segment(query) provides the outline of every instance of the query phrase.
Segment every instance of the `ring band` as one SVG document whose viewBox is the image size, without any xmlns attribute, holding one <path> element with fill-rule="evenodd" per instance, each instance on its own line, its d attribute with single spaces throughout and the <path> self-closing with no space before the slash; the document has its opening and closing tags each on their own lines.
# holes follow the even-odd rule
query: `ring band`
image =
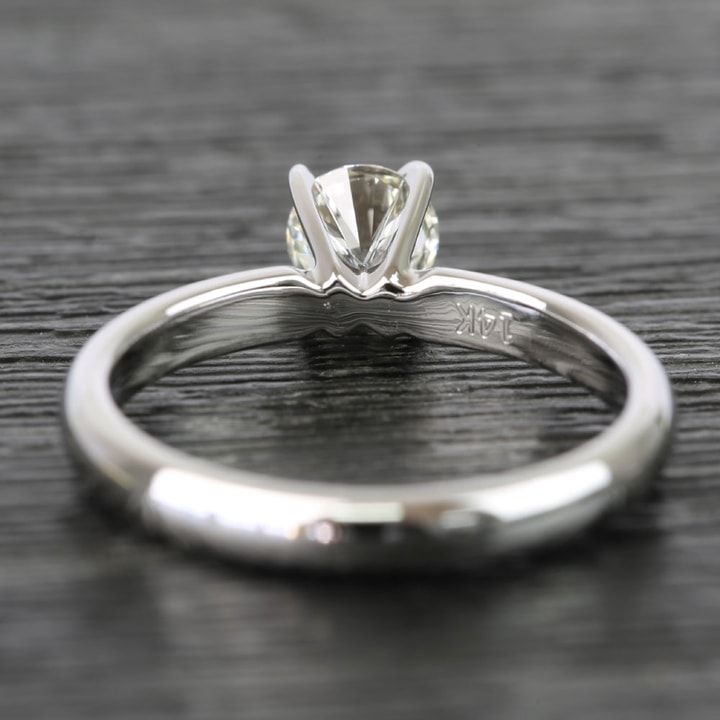
<svg viewBox="0 0 720 720">
<path fill-rule="evenodd" d="M 142 520 L 144 526 L 185 543 L 204 545 L 227 555 L 267 563 L 347 569 L 362 568 L 474 567 L 481 559 L 563 538 L 583 528 L 654 476 L 669 446 L 674 405 L 668 380 L 657 358 L 635 334 L 597 310 L 554 292 L 517 281 L 462 270 L 418 267 L 418 243 L 433 240 L 427 224 L 432 174 L 424 163 L 411 163 L 398 171 L 397 196 L 378 201 L 385 216 L 368 242 L 337 246 L 351 234 L 341 222 L 348 212 L 305 168 L 293 168 L 290 179 L 297 218 L 313 262 L 311 267 L 277 267 L 237 273 L 184 286 L 145 301 L 111 321 L 87 342 L 72 365 L 66 388 L 64 411 L 67 438 L 84 480 Z M 612 402 L 623 402 L 622 410 L 613 423 L 590 441 L 554 458 L 503 472 L 442 481 L 362 486 L 339 481 L 333 484 L 281 478 L 234 469 L 185 454 L 149 436 L 124 416 L 120 405 L 138 390 L 169 372 L 211 357 L 261 345 L 299 338 L 321 330 L 341 336 L 360 324 L 386 336 L 405 335 L 432 342 L 476 348 L 520 358 L 576 381 Z M 343 168 L 345 189 L 358 195 L 367 179 L 349 171 L 380 172 L 374 165 Z M 382 231 L 391 234 L 386 246 L 378 248 Z M 375 267 L 365 260 L 375 251 Z M 375 195 L 386 191 L 372 184 Z M 353 254 L 352 266 L 342 253 Z"/>
</svg>

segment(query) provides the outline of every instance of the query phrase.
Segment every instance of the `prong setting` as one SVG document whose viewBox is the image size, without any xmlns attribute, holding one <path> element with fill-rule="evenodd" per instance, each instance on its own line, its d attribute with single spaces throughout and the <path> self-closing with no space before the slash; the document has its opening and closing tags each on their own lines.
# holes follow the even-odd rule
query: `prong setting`
<svg viewBox="0 0 720 720">
<path fill-rule="evenodd" d="M 356 295 L 371 296 L 387 288 L 396 293 L 416 280 L 419 274 L 433 263 L 437 247 L 437 218 L 430 204 L 433 181 L 432 169 L 424 162 L 412 161 L 396 172 L 380 166 L 364 165 L 345 166 L 316 177 L 302 164 L 290 169 L 289 182 L 295 208 L 288 220 L 288 250 L 294 265 L 324 290 L 338 284 Z"/>
</svg>

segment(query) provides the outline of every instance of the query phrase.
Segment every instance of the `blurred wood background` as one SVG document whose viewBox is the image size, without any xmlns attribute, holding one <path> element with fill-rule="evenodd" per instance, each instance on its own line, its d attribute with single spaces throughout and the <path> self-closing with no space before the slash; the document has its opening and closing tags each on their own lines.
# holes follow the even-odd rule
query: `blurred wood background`
<svg viewBox="0 0 720 720">
<path fill-rule="evenodd" d="M 453 718 L 717 718 L 720 704 L 720 236 L 720 4 L 714 0 L 458 0 L 426 1 L 156 0 L 1 0 L 0 5 L 0 599 L 0 717 L 35 718 L 311 720 Z M 79 501 L 57 419 L 63 380 L 72 357 L 89 334 L 122 309 L 167 288 L 231 270 L 283 263 L 288 167 L 301 160 L 319 172 L 346 162 L 367 161 L 396 166 L 418 156 L 436 168 L 435 204 L 441 219 L 441 263 L 516 277 L 575 296 L 622 320 L 655 348 L 671 375 L 680 409 L 675 449 L 654 493 L 563 549 L 504 564 L 477 577 L 350 579 L 273 575 L 183 553 L 130 532 Z M 467 351 L 352 335 L 257 350 L 183 371 L 136 397 L 130 409 L 139 422 L 169 442 L 229 463 L 307 477 L 444 477 L 488 467 L 505 467 L 561 451 L 596 433 L 611 415 L 588 393 L 537 369 Z"/>
</svg>

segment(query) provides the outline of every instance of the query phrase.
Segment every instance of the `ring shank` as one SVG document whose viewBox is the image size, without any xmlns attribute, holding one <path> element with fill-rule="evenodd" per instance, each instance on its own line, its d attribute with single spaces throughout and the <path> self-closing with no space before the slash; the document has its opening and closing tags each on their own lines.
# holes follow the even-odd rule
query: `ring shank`
<svg viewBox="0 0 720 720">
<path fill-rule="evenodd" d="M 170 372 L 208 358 L 262 345 L 300 338 L 321 330 L 340 336 L 361 325 L 387 336 L 405 335 L 427 341 L 482 349 L 513 356 L 544 367 L 578 382 L 613 402 L 621 401 L 625 393 L 625 381 L 620 368 L 605 350 L 580 331 L 536 310 L 486 294 L 472 293 L 458 289 L 436 290 L 407 301 L 387 297 L 360 299 L 342 291 L 325 296 L 310 294 L 302 288 L 292 288 L 285 292 L 253 293 L 196 312 L 182 313 L 137 340 L 121 358 L 113 370 L 112 387 L 117 397 L 124 400 L 146 385 Z"/>
<path fill-rule="evenodd" d="M 233 555 L 257 560 L 344 567 L 468 565 L 483 557 L 563 536 L 583 526 L 654 474 L 668 444 L 672 418 L 672 400 L 668 382 L 658 360 L 635 335 L 600 312 L 550 291 L 500 278 L 453 270 L 433 270 L 399 295 L 383 292 L 372 298 L 360 298 L 342 290 L 325 293 L 291 268 L 271 268 L 218 278 L 171 291 L 129 310 L 94 336 L 77 357 L 67 383 L 65 410 L 67 433 L 85 478 L 107 490 L 152 528 L 190 542 L 198 542 Z M 609 428 L 585 445 L 550 460 L 501 473 L 441 482 L 366 487 L 293 481 L 226 468 L 175 450 L 146 435 L 123 415 L 119 406 L 132 394 L 163 375 L 206 358 L 264 344 L 299 338 L 321 330 L 340 336 L 360 324 L 388 336 L 407 335 L 428 341 L 483 349 L 521 358 L 581 383 L 611 402 L 624 402 L 623 412 Z"/>
</svg>

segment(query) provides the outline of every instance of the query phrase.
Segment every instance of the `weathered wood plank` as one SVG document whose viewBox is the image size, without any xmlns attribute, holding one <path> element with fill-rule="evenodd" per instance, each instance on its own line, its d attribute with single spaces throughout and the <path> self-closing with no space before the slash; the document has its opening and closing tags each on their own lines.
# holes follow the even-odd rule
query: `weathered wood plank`
<svg viewBox="0 0 720 720">
<path fill-rule="evenodd" d="M 0 449 L 4 469 L 0 494 L 0 715 L 4 718 L 297 718 L 538 717 L 716 718 L 720 696 L 720 576 L 717 571 L 720 548 L 720 237 L 720 5 L 710 0 L 647 3 L 642 0 L 350 2 L 268 0 L 247 2 L 11 0 L 0 5 Z M 115 528 L 79 502 L 57 424 L 59 400 L 67 365 L 87 335 L 114 314 L 163 289 L 232 269 L 282 262 L 287 168 L 300 160 L 319 170 L 357 159 L 398 165 L 418 156 L 436 170 L 435 204 L 441 216 L 442 263 L 518 277 L 576 296 L 622 319 L 654 347 L 671 373 L 680 411 L 676 448 L 654 495 L 563 551 L 496 569 L 490 577 L 337 582 L 268 576 L 188 557 Z M 528 461 L 579 443 L 609 419 L 606 411 L 584 392 L 539 370 L 465 351 L 398 342 L 319 339 L 247 353 L 180 373 L 138 396 L 131 406 L 138 420 L 169 441 L 232 463 L 331 479 L 341 472 L 358 479 L 357 469 L 436 477 Z"/>
</svg>

